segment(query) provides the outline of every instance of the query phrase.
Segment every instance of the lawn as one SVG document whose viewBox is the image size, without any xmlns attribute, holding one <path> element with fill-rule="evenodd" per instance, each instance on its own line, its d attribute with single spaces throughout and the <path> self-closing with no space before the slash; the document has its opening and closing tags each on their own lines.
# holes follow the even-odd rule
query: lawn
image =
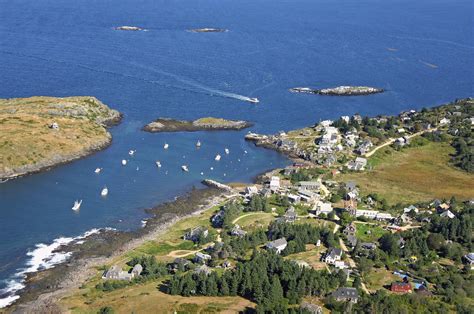
<svg viewBox="0 0 474 314">
<path fill-rule="evenodd" d="M 380 149 L 369 159 L 369 163 L 373 165 L 373 169 L 365 172 L 344 174 L 338 177 L 342 181 L 356 181 L 363 193 L 377 193 L 387 199 L 390 204 L 403 203 L 410 203 L 431 200 L 435 198 L 449 198 L 453 196 L 462 200 L 470 198 L 474 189 L 474 175 L 455 168 L 449 164 L 450 156 L 455 150 L 447 143 L 441 143 L 429 142 L 422 146 L 407 148 L 401 151 L 397 151 L 391 148 Z"/>
<path fill-rule="evenodd" d="M 370 272 L 364 275 L 364 282 L 369 290 L 373 291 L 383 289 L 385 285 L 390 285 L 392 282 L 401 280 L 400 278 L 384 268 L 372 268 Z"/>
<path fill-rule="evenodd" d="M 326 251 L 326 247 L 322 245 L 319 247 L 317 247 L 313 244 L 307 244 L 306 247 L 306 251 L 286 256 L 285 259 L 288 259 L 298 261 L 303 261 L 307 263 L 314 269 L 318 270 L 325 269 L 326 265 L 321 260 L 321 254 Z"/>
<path fill-rule="evenodd" d="M 377 225 L 361 223 L 357 223 L 356 226 L 357 230 L 356 233 L 356 237 L 362 242 L 377 242 L 380 237 L 384 234 L 388 232 L 381 227 Z"/>
<path fill-rule="evenodd" d="M 272 213 L 260 212 L 251 212 L 249 213 L 245 213 L 234 221 L 236 225 L 237 224 L 242 228 L 247 231 L 251 231 L 260 228 L 266 228 L 275 218 Z"/>
</svg>

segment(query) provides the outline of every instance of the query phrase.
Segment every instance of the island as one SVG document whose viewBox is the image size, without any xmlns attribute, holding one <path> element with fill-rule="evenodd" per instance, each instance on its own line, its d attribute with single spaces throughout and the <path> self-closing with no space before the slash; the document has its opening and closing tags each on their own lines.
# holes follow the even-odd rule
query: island
<svg viewBox="0 0 474 314">
<path fill-rule="evenodd" d="M 331 96 L 357 96 L 375 94 L 384 92 L 384 90 L 379 88 L 364 86 L 337 86 L 339 87 L 320 89 L 314 89 L 307 87 L 299 87 L 291 88 L 290 91 L 296 93 L 304 93 L 324 95 Z"/>
<path fill-rule="evenodd" d="M 229 130 L 241 130 L 252 126 L 253 124 L 247 121 L 235 120 L 228 120 L 220 118 L 210 117 L 206 117 L 191 121 L 179 120 L 167 118 L 159 118 L 143 127 L 143 130 L 149 132 L 183 132 L 206 131 Z"/>
<path fill-rule="evenodd" d="M 134 26 L 119 26 L 114 28 L 115 30 L 130 31 L 143 31 L 144 29 L 140 27 Z"/>
<path fill-rule="evenodd" d="M 86 156 L 106 147 L 111 143 L 112 137 L 106 128 L 120 122 L 122 116 L 119 112 L 110 108 L 94 97 L 69 97 L 65 98 L 45 97 L 31 97 L 28 98 L 0 99 L 0 159 L 0 179 L 4 180 L 36 172 Z"/>
<path fill-rule="evenodd" d="M 218 32 L 228 32 L 228 29 L 214 28 L 197 28 L 195 29 L 191 29 L 189 30 L 190 32 L 199 33 Z"/>
</svg>

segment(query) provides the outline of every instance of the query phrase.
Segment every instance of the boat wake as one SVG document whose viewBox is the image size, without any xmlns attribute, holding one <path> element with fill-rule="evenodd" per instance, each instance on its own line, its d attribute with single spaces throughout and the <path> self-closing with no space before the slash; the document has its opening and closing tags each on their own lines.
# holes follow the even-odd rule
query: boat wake
<svg viewBox="0 0 474 314">
<path fill-rule="evenodd" d="M 27 274 L 36 272 L 42 270 L 53 268 L 55 266 L 68 260 L 72 254 L 72 252 L 66 252 L 59 250 L 62 246 L 72 244 L 80 244 L 84 243 L 85 239 L 92 235 L 108 230 L 114 230 L 111 228 L 104 228 L 100 229 L 94 228 L 76 237 L 61 237 L 56 239 L 50 244 L 46 244 L 42 243 L 36 244 L 35 248 L 27 253 L 29 259 L 26 263 L 26 267 L 17 270 L 17 273 L 5 282 L 6 287 L 0 290 L 0 308 L 3 308 L 13 303 L 20 297 L 17 293 L 25 287 L 24 281 L 25 281 Z"/>
<path fill-rule="evenodd" d="M 163 70 L 159 70 L 136 62 L 127 62 L 123 60 L 115 58 L 113 58 L 120 62 L 125 62 L 136 67 L 168 77 L 175 79 L 178 82 L 188 86 L 179 86 L 159 81 L 113 71 L 100 69 L 80 64 L 37 56 L 26 54 L 0 50 L 0 53 L 22 57 L 30 58 L 53 63 L 70 65 L 90 71 L 98 73 L 102 73 L 111 75 L 120 76 L 130 79 L 140 80 L 147 83 L 154 84 L 167 88 L 175 89 L 213 96 L 236 99 L 238 100 L 255 103 L 256 98 L 253 98 L 237 94 L 223 91 L 210 87 L 204 85 L 198 82 Z"/>
</svg>

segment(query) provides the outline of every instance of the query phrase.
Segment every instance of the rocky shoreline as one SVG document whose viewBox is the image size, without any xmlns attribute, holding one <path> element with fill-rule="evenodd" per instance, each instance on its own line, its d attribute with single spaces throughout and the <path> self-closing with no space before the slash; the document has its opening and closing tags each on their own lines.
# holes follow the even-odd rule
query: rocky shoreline
<svg viewBox="0 0 474 314">
<path fill-rule="evenodd" d="M 247 121 L 235 120 L 228 120 L 217 118 L 208 117 L 191 121 L 171 119 L 167 118 L 159 118 L 143 127 L 143 130 L 149 132 L 184 132 L 207 131 L 238 130 L 244 129 L 252 126 L 253 124 Z"/>
<path fill-rule="evenodd" d="M 68 294 L 71 290 L 79 288 L 82 283 L 96 273 L 96 268 L 109 263 L 114 258 L 129 250 L 137 247 L 147 241 L 154 239 L 165 231 L 180 219 L 197 215 L 205 210 L 218 204 L 224 200 L 228 193 L 218 189 L 210 188 L 194 189 L 187 194 L 174 200 L 144 211 L 153 217 L 148 219 L 145 227 L 133 232 L 126 232 L 111 230 L 92 235 L 82 244 L 74 244 L 68 247 L 60 247 L 57 251 L 69 251 L 73 253 L 68 261 L 53 268 L 29 274 L 26 280 L 26 286 L 21 292 L 20 298 L 12 305 L 6 308 L 6 312 L 19 313 L 59 313 L 64 312 L 57 306 L 56 301 Z"/>
<path fill-rule="evenodd" d="M 315 94 L 329 96 L 360 96 L 373 94 L 380 93 L 384 92 L 384 89 L 366 86 L 337 86 L 339 87 L 320 89 L 315 89 L 307 87 L 299 87 L 291 88 L 289 92 L 298 93 L 302 93 Z"/>
</svg>

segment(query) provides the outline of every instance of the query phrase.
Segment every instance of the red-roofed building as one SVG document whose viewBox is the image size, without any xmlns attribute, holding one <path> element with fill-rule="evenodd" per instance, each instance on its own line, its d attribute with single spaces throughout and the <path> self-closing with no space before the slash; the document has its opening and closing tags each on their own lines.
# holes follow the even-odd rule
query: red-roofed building
<svg viewBox="0 0 474 314">
<path fill-rule="evenodd" d="M 411 293 L 412 291 L 412 287 L 409 283 L 403 282 L 395 282 L 391 284 L 391 290 L 392 292 L 407 293 Z"/>
</svg>

